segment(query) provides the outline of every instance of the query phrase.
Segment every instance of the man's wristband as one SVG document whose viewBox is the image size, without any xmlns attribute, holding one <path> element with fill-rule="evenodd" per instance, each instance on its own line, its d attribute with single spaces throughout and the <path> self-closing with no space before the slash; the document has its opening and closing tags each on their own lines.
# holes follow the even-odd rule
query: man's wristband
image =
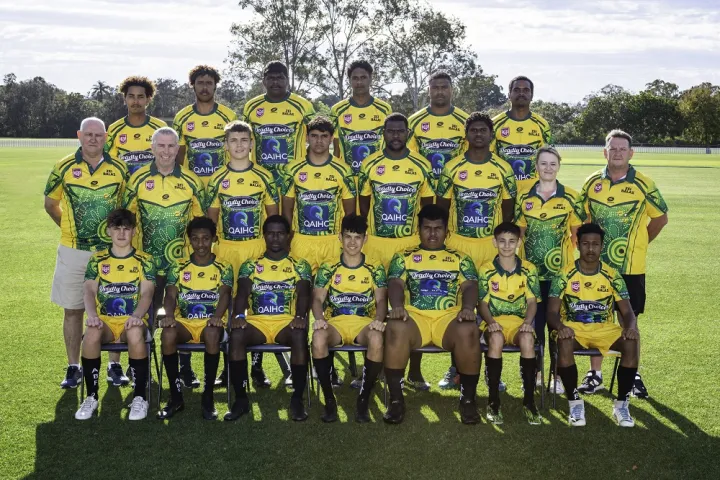
<svg viewBox="0 0 720 480">
<path fill-rule="evenodd" d="M 240 318 L 245 319 L 246 317 L 246 315 L 244 314 L 238 314 L 234 316 L 233 319 L 236 320 Z"/>
</svg>

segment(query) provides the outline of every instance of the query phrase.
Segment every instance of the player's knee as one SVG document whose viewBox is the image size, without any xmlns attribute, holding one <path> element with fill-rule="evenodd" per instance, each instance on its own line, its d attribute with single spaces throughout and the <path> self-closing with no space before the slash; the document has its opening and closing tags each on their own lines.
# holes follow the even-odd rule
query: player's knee
<svg viewBox="0 0 720 480">
<path fill-rule="evenodd" d="M 88 328 L 85 333 L 83 339 L 82 345 L 83 349 L 94 346 L 99 345 L 101 342 L 102 334 L 102 330 L 97 328 Z"/>
<path fill-rule="evenodd" d="M 307 333 L 305 329 L 292 329 L 290 336 L 291 348 L 301 348 L 307 346 Z"/>
<path fill-rule="evenodd" d="M 393 345 L 401 341 L 405 337 L 407 329 L 407 326 L 405 322 L 398 320 L 388 320 L 385 331 L 385 339 L 387 344 Z"/>
<path fill-rule="evenodd" d="M 383 345 L 383 339 L 384 341 L 383 333 L 376 330 L 372 330 L 368 332 L 368 349 L 371 349 L 375 351 L 382 351 Z"/>
<path fill-rule="evenodd" d="M 130 345 L 137 345 L 144 342 L 144 334 L 145 326 L 134 326 L 129 329 L 126 332 L 127 343 Z"/>
<path fill-rule="evenodd" d="M 207 344 L 219 344 L 221 336 L 221 327 L 206 327 L 203 332 L 206 345 Z"/>
<path fill-rule="evenodd" d="M 163 328 L 161 335 L 161 342 L 163 346 L 168 345 L 175 345 L 177 337 L 177 330 L 174 328 Z"/>
<path fill-rule="evenodd" d="M 504 335 L 500 332 L 493 332 L 489 334 L 487 341 L 488 343 L 488 347 L 495 349 L 500 348 L 501 350 L 504 345 Z"/>
</svg>

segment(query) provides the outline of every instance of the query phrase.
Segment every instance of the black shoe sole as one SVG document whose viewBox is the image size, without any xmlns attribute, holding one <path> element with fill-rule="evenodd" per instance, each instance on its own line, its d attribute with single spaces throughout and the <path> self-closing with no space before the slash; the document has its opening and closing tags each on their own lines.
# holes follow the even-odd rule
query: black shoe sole
<svg viewBox="0 0 720 480">
<path fill-rule="evenodd" d="M 202 415 L 203 419 L 208 420 L 217 420 L 218 414 L 216 410 L 211 411 L 209 410 L 203 409 L 202 411 Z"/>
<path fill-rule="evenodd" d="M 388 424 L 391 424 L 396 425 L 400 424 L 404 421 L 404 417 L 396 418 L 389 418 L 384 416 L 383 419 L 384 422 Z"/>
<path fill-rule="evenodd" d="M 249 413 L 249 408 L 247 409 L 243 409 L 238 412 L 234 412 L 230 411 L 226 413 L 223 417 L 223 420 L 227 422 L 233 421 L 237 421 L 239 419 L 244 415 Z"/>
<path fill-rule="evenodd" d="M 167 410 L 164 408 L 156 414 L 156 418 L 160 420 L 164 420 L 173 418 L 175 414 L 176 414 L 184 410 L 184 403 L 183 403 L 173 409 Z"/>
<path fill-rule="evenodd" d="M 364 416 L 356 414 L 355 417 L 355 422 L 360 424 L 369 423 L 371 422 L 371 418 L 370 418 L 369 414 Z"/>
</svg>

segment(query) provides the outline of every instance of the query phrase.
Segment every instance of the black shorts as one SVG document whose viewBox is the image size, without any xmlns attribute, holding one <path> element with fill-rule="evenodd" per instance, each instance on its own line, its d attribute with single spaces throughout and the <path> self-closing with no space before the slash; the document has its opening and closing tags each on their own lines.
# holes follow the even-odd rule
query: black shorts
<svg viewBox="0 0 720 480">
<path fill-rule="evenodd" d="M 622 274 L 622 276 L 626 284 L 630 297 L 630 301 L 632 309 L 636 317 L 644 312 L 644 310 L 646 299 L 645 274 L 627 275 Z"/>
</svg>

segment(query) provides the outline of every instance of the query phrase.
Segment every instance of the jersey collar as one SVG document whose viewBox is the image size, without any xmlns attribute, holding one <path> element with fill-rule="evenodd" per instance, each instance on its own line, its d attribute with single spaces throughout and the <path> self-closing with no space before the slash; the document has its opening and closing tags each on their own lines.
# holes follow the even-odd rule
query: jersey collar
<svg viewBox="0 0 720 480">
<path fill-rule="evenodd" d="M 408 157 L 410 153 L 410 151 L 406 146 L 404 155 L 401 158 L 395 159 L 388 156 L 386 147 L 383 150 L 383 156 L 389 160 L 393 161 L 397 161 L 402 160 Z"/>
<path fill-rule="evenodd" d="M 113 253 L 112 249 L 112 245 L 108 250 L 109 254 L 112 258 L 119 259 L 126 259 L 131 257 L 136 253 L 136 249 L 132 248 L 129 254 L 125 256 L 117 256 Z"/>
<path fill-rule="evenodd" d="M 353 97 L 350 97 L 349 100 L 350 105 L 357 108 L 366 108 L 372 105 L 373 105 L 375 98 L 371 95 L 369 101 L 365 104 L 359 104 L 355 101 Z"/>
<path fill-rule="evenodd" d="M 511 110 L 507 110 L 506 113 L 507 117 L 515 121 L 524 121 L 530 119 L 532 115 L 532 111 L 530 109 L 528 115 L 524 118 L 514 118 L 514 116 L 512 114 Z"/>
<path fill-rule="evenodd" d="M 582 271 L 580 265 L 580 260 L 578 259 L 576 260 L 575 261 L 575 267 L 578 272 L 583 275 L 594 275 L 599 274 L 602 269 L 603 265 L 601 260 L 598 264 L 597 270 L 595 272 L 589 273 L 587 274 Z"/>
<path fill-rule="evenodd" d="M 556 198 L 554 197 L 562 198 L 565 194 L 565 188 L 560 182 L 556 180 L 557 187 L 555 192 L 552 196 L 547 199 Z M 536 196 L 542 199 L 542 198 L 537 192 L 537 188 L 539 184 L 539 179 L 533 185 L 529 191 L 529 196 Z"/>
<path fill-rule="evenodd" d="M 203 116 L 207 116 L 215 114 L 218 108 L 218 103 L 214 101 L 214 105 L 213 108 L 211 112 L 207 114 L 200 114 L 197 109 L 197 104 L 193 102 L 193 111 L 196 115 Z"/>
<path fill-rule="evenodd" d="M 465 159 L 471 164 L 476 165 L 482 165 L 488 162 L 492 159 L 493 155 L 491 151 L 490 152 L 489 150 L 487 155 L 484 159 L 477 163 L 473 162 L 470 158 L 468 152 L 466 151 L 464 155 Z"/>
<path fill-rule="evenodd" d="M 630 163 L 629 166 L 628 171 L 625 177 L 617 182 L 613 182 L 609 175 L 607 166 L 604 167 L 602 171 L 602 179 L 606 179 L 613 183 L 620 183 L 624 181 L 631 183 L 633 183 L 635 179 L 636 171 Z"/>
<path fill-rule="evenodd" d="M 149 124 L 150 120 L 150 115 L 146 114 L 145 116 L 145 120 L 141 125 L 135 126 L 129 123 L 129 115 L 124 116 L 124 121 L 127 126 L 131 128 L 141 128 Z"/>
<path fill-rule="evenodd" d="M 430 105 L 429 104 L 426 108 L 426 110 L 427 114 L 436 117 L 443 117 L 451 115 L 454 113 L 455 107 L 454 105 L 451 105 L 451 107 L 447 114 L 441 115 L 437 115 L 433 113 L 432 113 Z"/>
<path fill-rule="evenodd" d="M 276 101 L 271 100 L 267 95 L 268 94 L 264 94 L 264 98 L 266 102 L 273 103 L 280 103 L 284 102 L 288 100 L 291 94 L 292 93 L 288 91 L 285 96 L 281 99 Z"/>
<path fill-rule="evenodd" d="M 328 158 L 326 161 L 321 164 L 314 164 L 310 161 L 309 156 L 306 156 L 305 159 L 306 164 L 313 167 L 322 167 L 327 165 L 331 163 L 333 159 L 333 158 L 332 154 L 329 154 Z"/>
<path fill-rule="evenodd" d="M 209 263 L 205 265 L 201 265 L 195 262 L 194 257 L 195 257 L 193 252 L 189 257 L 191 263 L 196 266 L 201 267 L 206 267 L 212 265 L 213 263 L 216 259 L 216 255 L 215 254 L 211 254 L 211 259 Z"/>
<path fill-rule="evenodd" d="M 252 161 L 250 161 L 250 163 L 248 167 L 244 169 L 236 169 L 232 168 L 229 162 L 226 165 L 229 171 L 237 173 L 241 173 L 249 171 L 253 169 L 254 165 Z"/>
<path fill-rule="evenodd" d="M 290 252 L 288 250 L 285 255 L 278 259 L 275 259 L 277 260 L 271 258 L 266 255 L 266 252 L 263 253 L 263 258 L 271 262 L 279 262 L 284 260 L 289 257 Z"/>
<path fill-rule="evenodd" d="M 149 169 L 151 174 L 154 175 L 161 175 L 157 168 L 155 161 L 153 161 L 150 165 Z M 181 178 L 181 168 L 179 165 L 175 165 L 174 169 L 170 175 L 172 175 L 178 178 Z"/>
<path fill-rule="evenodd" d="M 104 161 L 111 161 L 111 157 L 107 154 L 109 153 L 103 151 L 101 159 L 97 166 L 94 168 L 91 167 L 90 164 L 85 161 L 82 155 L 82 147 L 79 147 L 75 154 L 75 163 L 80 164 L 85 163 L 87 166 L 91 174 L 95 172 L 100 166 Z"/>
<path fill-rule="evenodd" d="M 501 265 L 499 261 L 499 257 L 497 254 L 493 260 L 493 264 L 497 272 L 501 275 L 508 276 L 520 273 L 522 262 L 520 258 L 516 254 L 515 258 L 516 262 L 516 267 L 512 271 L 508 271 L 504 269 Z"/>
<path fill-rule="evenodd" d="M 434 251 L 441 251 L 446 250 L 446 248 L 445 244 L 444 244 L 439 247 L 434 249 L 425 247 L 420 244 L 420 249 L 427 251 L 433 252 Z"/>
<path fill-rule="evenodd" d="M 344 261 L 342 253 L 340 257 L 341 263 L 345 268 L 352 269 L 356 269 L 360 268 L 365 265 L 365 258 L 366 260 L 365 254 L 361 253 L 361 261 L 357 266 L 353 267 L 347 265 Z"/>
</svg>

